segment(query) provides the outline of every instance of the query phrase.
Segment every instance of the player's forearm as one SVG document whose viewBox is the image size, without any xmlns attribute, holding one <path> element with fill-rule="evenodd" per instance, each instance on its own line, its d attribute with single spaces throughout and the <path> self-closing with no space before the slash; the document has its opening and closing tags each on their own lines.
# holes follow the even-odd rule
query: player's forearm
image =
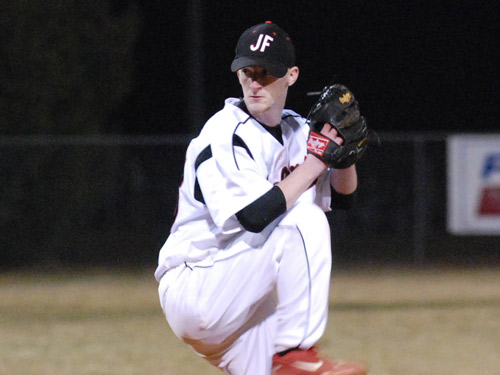
<svg viewBox="0 0 500 375">
<path fill-rule="evenodd" d="M 306 158 L 307 159 L 292 172 L 292 173 L 279 183 L 277 185 L 282 191 L 286 200 L 287 209 L 291 208 L 301 194 L 305 192 L 325 169 L 325 164 L 317 158 L 311 155 Z"/>
<path fill-rule="evenodd" d="M 330 181 L 333 188 L 337 192 L 341 194 L 351 194 L 356 190 L 358 182 L 357 173 L 354 165 L 353 165 L 345 169 L 332 169 Z"/>
</svg>

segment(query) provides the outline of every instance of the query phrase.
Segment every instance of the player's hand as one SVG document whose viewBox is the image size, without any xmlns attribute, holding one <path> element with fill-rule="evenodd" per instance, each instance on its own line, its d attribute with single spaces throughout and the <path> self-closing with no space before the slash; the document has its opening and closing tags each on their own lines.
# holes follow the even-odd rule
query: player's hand
<svg viewBox="0 0 500 375">
<path fill-rule="evenodd" d="M 325 123 L 320 133 L 328 137 L 333 140 L 333 141 L 339 145 L 342 145 L 344 141 L 342 137 L 340 137 L 338 132 L 336 128 L 334 127 L 329 123 Z"/>
</svg>

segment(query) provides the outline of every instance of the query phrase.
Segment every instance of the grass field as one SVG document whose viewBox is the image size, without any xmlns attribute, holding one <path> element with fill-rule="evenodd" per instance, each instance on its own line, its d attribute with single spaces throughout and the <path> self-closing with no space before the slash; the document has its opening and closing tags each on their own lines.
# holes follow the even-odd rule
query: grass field
<svg viewBox="0 0 500 375">
<path fill-rule="evenodd" d="M 172 334 L 160 310 L 151 269 L 133 272 L 96 270 L 90 272 L 24 273 L 0 273 L 0 374 L 5 375 L 142 375 L 151 374 L 208 375 L 221 373 L 198 357 Z M 458 269 L 394 270 L 381 268 L 366 270 L 335 271 L 332 281 L 330 314 L 327 331 L 319 344 L 324 353 L 333 356 L 366 361 L 370 366 L 372 375 L 472 375 L 500 375 L 500 269 Z"/>
</svg>

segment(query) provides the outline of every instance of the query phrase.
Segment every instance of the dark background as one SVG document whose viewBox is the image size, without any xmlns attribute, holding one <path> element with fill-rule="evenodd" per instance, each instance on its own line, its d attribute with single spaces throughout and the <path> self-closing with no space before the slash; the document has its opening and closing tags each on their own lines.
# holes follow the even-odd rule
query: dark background
<svg viewBox="0 0 500 375">
<path fill-rule="evenodd" d="M 312 101 L 305 92 L 319 90 L 334 79 L 350 87 L 359 100 L 363 112 L 374 129 L 396 131 L 433 131 L 437 130 L 478 132 L 498 129 L 499 107 L 498 82 L 498 21 L 498 3 L 485 1 L 351 1 L 347 2 L 315 1 L 190 2 L 149 0 L 139 2 L 144 19 L 141 34 L 135 50 L 135 89 L 114 114 L 123 132 L 154 134 L 170 132 L 196 132 L 210 115 L 221 107 L 226 96 L 239 96 L 237 81 L 229 69 L 237 39 L 244 29 L 269 19 L 285 29 L 295 42 L 301 75 L 298 82 L 290 91 L 288 106 L 305 115 Z M 189 83 L 194 75 L 197 85 L 198 108 L 190 107 Z M 199 50 L 193 51 L 193 32 L 195 28 L 199 39 Z M 195 71 L 190 61 L 193 52 L 199 64 Z M 186 111 L 198 111 L 198 117 L 190 116 Z M 187 123 L 194 117 L 197 123 Z"/>
<path fill-rule="evenodd" d="M 447 171 L 446 166 L 446 135 L 459 132 L 498 133 L 499 104 L 497 4 L 480 1 L 426 2 L 367 1 L 305 1 L 253 2 L 133 0 L 46 0 L 43 5 L 28 1 L 13 1 L 0 6 L 0 257 L 0 268 L 87 265 L 119 266 L 156 264 L 158 251 L 166 239 L 175 216 L 177 195 L 187 143 L 213 113 L 222 108 L 225 97 L 240 95 L 240 87 L 230 68 L 237 39 L 247 27 L 270 20 L 284 28 L 295 41 L 301 77 L 289 92 L 288 107 L 306 115 L 314 99 L 305 95 L 337 80 L 349 87 L 355 94 L 370 127 L 380 133 L 383 147 L 371 150 L 358 164 L 360 179 L 358 199 L 354 210 L 330 213 L 334 258 L 337 264 L 418 263 L 498 264 L 500 258 L 499 236 L 454 236 L 446 228 Z"/>
</svg>

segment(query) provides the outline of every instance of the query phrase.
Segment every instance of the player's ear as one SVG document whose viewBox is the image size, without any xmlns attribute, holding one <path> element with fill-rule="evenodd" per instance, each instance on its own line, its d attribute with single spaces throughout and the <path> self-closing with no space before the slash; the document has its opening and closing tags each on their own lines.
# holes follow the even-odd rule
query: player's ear
<svg viewBox="0 0 500 375">
<path fill-rule="evenodd" d="M 288 77 L 288 86 L 292 86 L 297 80 L 299 75 L 299 68 L 296 66 L 289 68 Z"/>
</svg>

